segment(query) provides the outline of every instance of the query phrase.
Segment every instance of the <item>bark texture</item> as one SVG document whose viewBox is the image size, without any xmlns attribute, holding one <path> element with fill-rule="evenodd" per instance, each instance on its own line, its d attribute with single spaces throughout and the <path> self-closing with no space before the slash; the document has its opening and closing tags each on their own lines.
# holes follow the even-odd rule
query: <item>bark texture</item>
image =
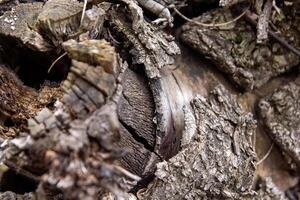
<svg viewBox="0 0 300 200">
<path fill-rule="evenodd" d="M 0 164 L 0 199 L 96 199 L 113 200 L 162 199 L 240 199 L 244 200 L 257 199 L 295 199 L 299 190 L 299 176 L 284 158 L 282 152 L 299 164 L 298 145 L 299 119 L 299 71 L 294 67 L 300 62 L 296 52 L 299 45 L 299 13 L 295 2 L 287 2 L 281 7 L 285 17 L 276 13 L 268 0 L 268 10 L 263 10 L 263 2 L 232 0 L 216 1 L 191 0 L 187 1 L 165 0 L 120 0 L 105 2 L 101 1 L 49 0 L 43 3 L 23 4 L 15 6 L 0 17 L 0 64 L 0 103 L 0 159 L 4 164 Z M 282 42 L 275 42 L 274 37 L 262 44 L 257 44 L 256 21 L 261 12 L 263 39 L 269 28 L 295 46 L 291 53 Z M 196 20 L 207 25 L 202 26 L 183 16 L 194 17 L 200 15 Z M 21 193 L 18 188 L 24 177 L 27 181 Z M 246 13 L 245 18 L 233 19 L 241 13 Z M 254 23 L 247 21 L 246 16 L 253 17 Z M 238 88 L 226 80 L 231 78 Z M 9 171 L 18 178 L 9 178 Z M 19 183 L 12 186 L 7 182 L 12 181 Z M 180 16 L 190 22 L 184 24 Z M 261 119 L 263 123 L 256 124 L 256 119 Z M 0 16 L 3 4 L 0 0 Z M 268 27 L 268 16 L 272 21 Z M 217 9 L 218 4 L 226 7 Z M 257 104 L 260 110 L 256 114 Z"/>
<path fill-rule="evenodd" d="M 291 156 L 298 165 L 300 164 L 300 144 L 299 140 L 300 126 L 300 109 L 299 111 L 300 103 L 300 78 L 298 78 L 290 83 L 279 88 L 259 102 L 259 107 L 260 115 L 271 136 L 274 140 L 287 154 Z"/>
<path fill-rule="evenodd" d="M 151 199 L 235 199 L 251 194 L 251 189 L 255 168 L 256 156 L 252 144 L 251 137 L 255 130 L 256 123 L 251 114 L 243 111 L 237 103 L 233 96 L 229 95 L 223 87 L 219 86 L 206 99 L 198 95 L 191 103 L 191 112 L 195 119 L 191 121 L 191 115 L 186 115 L 187 119 L 185 134 L 192 134 L 189 142 L 185 144 L 180 152 L 169 160 L 157 164 L 156 180 L 140 198 Z"/>
<path fill-rule="evenodd" d="M 126 183 L 122 181 L 122 174 L 131 175 L 121 168 L 114 165 L 114 159 L 118 157 L 121 152 L 114 148 L 112 143 L 119 139 L 119 125 L 117 117 L 117 104 L 121 91 L 121 87 L 118 81 L 120 72 L 124 71 L 124 65 L 111 46 L 104 41 L 89 40 L 78 44 L 76 41 L 69 41 L 63 45 L 73 59 L 71 70 L 63 86 L 65 92 L 60 104 L 58 101 L 54 113 L 47 109 L 43 109 L 33 118 L 28 121 L 29 132 L 18 138 L 12 140 L 8 143 L 5 152 L 5 161 L 8 161 L 41 175 L 41 184 L 54 186 L 62 191 L 65 194 L 64 199 L 73 199 L 77 198 L 84 199 L 94 199 L 102 192 L 111 191 L 121 199 L 122 193 L 122 187 L 128 187 Z M 97 65 L 95 66 L 90 63 L 83 63 L 80 58 L 83 58 L 79 47 L 85 47 L 91 51 Z M 138 181 L 138 177 L 132 175 L 133 181 Z M 104 191 L 99 191 L 100 187 Z"/>
<path fill-rule="evenodd" d="M 262 86 L 264 84 L 273 77 L 277 76 L 287 71 L 299 63 L 299 57 L 293 53 L 289 52 L 277 42 L 270 41 L 263 45 L 256 44 L 256 36 L 255 29 L 242 19 L 237 22 L 233 22 L 221 27 L 215 28 L 200 27 L 192 23 L 188 23 L 182 27 L 182 32 L 181 36 L 182 40 L 200 53 L 204 55 L 215 63 L 218 68 L 225 73 L 240 87 L 249 90 Z M 195 20 L 204 23 L 222 23 L 234 20 L 232 12 L 228 9 L 218 9 L 206 13 L 194 19 Z M 299 33 L 296 27 L 291 24 L 285 24 L 284 20 L 279 23 L 285 26 L 282 30 L 284 36 L 286 26 L 289 26 L 290 41 L 297 47 L 299 46 L 299 42 L 295 36 Z M 290 20 L 297 23 L 296 20 Z"/>
</svg>

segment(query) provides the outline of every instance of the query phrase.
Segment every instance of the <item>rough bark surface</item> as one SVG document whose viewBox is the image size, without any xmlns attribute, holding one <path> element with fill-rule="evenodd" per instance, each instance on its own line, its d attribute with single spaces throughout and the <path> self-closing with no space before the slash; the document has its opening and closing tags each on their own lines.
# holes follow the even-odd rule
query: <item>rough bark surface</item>
<svg viewBox="0 0 300 200">
<path fill-rule="evenodd" d="M 182 40 L 200 53 L 204 55 L 215 63 L 218 68 L 225 73 L 239 86 L 247 90 L 262 86 L 264 84 L 273 77 L 283 73 L 299 63 L 299 58 L 294 53 L 289 52 L 277 42 L 270 41 L 263 45 L 256 44 L 256 37 L 255 28 L 251 27 L 248 23 L 243 20 L 239 20 L 238 22 L 229 23 L 229 25 L 216 28 L 200 27 L 190 22 L 183 26 L 181 36 Z M 228 9 L 218 9 L 206 13 L 194 19 L 195 20 L 204 23 L 221 23 L 230 21 L 234 19 L 232 12 Z M 296 27 L 289 23 L 287 25 L 284 20 L 278 23 L 285 27 L 282 31 L 284 36 L 290 36 L 290 40 L 296 47 L 300 46 L 296 36 L 300 31 L 296 28 L 297 24 L 296 20 L 288 20 L 295 22 Z M 290 31 L 285 35 L 285 34 L 288 25 Z"/>
<path fill-rule="evenodd" d="M 41 175 L 41 184 L 48 184 L 62 190 L 65 199 L 73 199 L 78 198 L 82 199 L 91 198 L 93 199 L 97 197 L 99 192 L 110 191 L 119 197 L 126 195 L 122 191 L 121 187 L 129 187 L 126 183 L 122 181 L 122 174 L 124 174 L 124 170 L 114 164 L 114 159 L 118 157 L 121 152 L 114 148 L 112 143 L 119 139 L 119 126 L 117 116 L 117 104 L 121 89 L 118 79 L 120 72 L 124 70 L 124 65 L 117 56 L 112 47 L 104 41 L 86 41 L 78 44 L 74 41 L 70 41 L 64 44 L 65 48 L 73 59 L 72 64 L 71 71 L 63 85 L 65 93 L 61 100 L 61 103 L 58 102 L 54 113 L 47 109 L 43 109 L 32 119 L 28 121 L 29 132 L 22 137 L 11 140 L 7 145 L 4 156 L 6 160 Z M 97 66 L 81 62 L 80 50 L 75 48 L 76 44 L 79 47 L 85 47 L 92 52 L 97 61 Z M 109 68 L 113 73 L 104 72 Z M 137 176 L 133 176 L 134 181 L 138 180 Z M 98 191 L 100 187 L 105 191 Z"/>
<path fill-rule="evenodd" d="M 298 62 L 299 32 L 299 4 L 294 1 L 272 1 L 268 1 L 268 11 L 262 8 L 266 1 L 220 0 L 121 0 L 105 2 L 98 0 L 79 1 L 75 0 L 48 0 L 43 3 L 26 3 L 10 7 L 20 1 L 0 0 L 0 50 L 0 162 L 0 199 L 102 199 L 106 200 L 167 199 L 265 199 L 294 200 L 299 199 L 299 177 L 294 164 L 290 165 L 290 156 L 299 164 L 298 145 L 298 124 L 299 72 L 295 66 Z M 263 39 L 268 32 L 270 39 L 264 44 L 257 44 L 256 21 L 263 18 Z M 267 28 L 277 35 L 277 39 L 266 29 L 269 17 L 272 21 Z M 190 19 L 198 15 L 201 26 Z M 232 79 L 239 87 L 235 87 L 226 79 Z M 233 19 L 241 13 L 245 13 L 244 18 Z M 259 115 L 264 123 L 255 123 Z M 225 8 L 215 10 L 219 4 Z M 189 21 L 185 26 L 182 18 Z M 257 104 L 261 112 L 256 113 Z M 3 9 L 9 10 L 2 15 Z M 184 41 L 187 47 L 179 42 Z"/>
<path fill-rule="evenodd" d="M 141 198 L 150 199 L 228 199 L 232 198 L 237 199 L 250 194 L 255 168 L 255 164 L 256 156 L 252 144 L 251 137 L 255 130 L 256 123 L 251 114 L 243 111 L 236 101 L 223 87 L 218 86 L 206 100 L 199 95 L 191 102 L 192 108 L 192 112 L 195 118 L 196 128 L 192 127 L 193 121 L 189 120 L 192 123 L 187 123 L 187 128 L 184 134 L 193 134 L 189 141 L 178 154 L 173 157 L 168 161 L 157 164 L 156 179 L 154 184 L 149 187 L 147 192 L 142 194 Z"/>
<path fill-rule="evenodd" d="M 300 143 L 299 139 L 300 135 L 300 85 L 300 79 L 299 77 L 294 81 L 281 87 L 276 90 L 271 94 L 260 101 L 259 104 L 260 115 L 264 123 L 267 128 L 269 133 L 276 143 L 287 153 L 291 156 L 298 165 L 300 164 Z"/>
</svg>

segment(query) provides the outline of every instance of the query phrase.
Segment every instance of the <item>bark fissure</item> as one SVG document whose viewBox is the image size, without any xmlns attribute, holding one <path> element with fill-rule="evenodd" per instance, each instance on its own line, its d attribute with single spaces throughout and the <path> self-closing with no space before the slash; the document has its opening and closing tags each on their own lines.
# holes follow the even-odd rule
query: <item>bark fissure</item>
<svg viewBox="0 0 300 200">
<path fill-rule="evenodd" d="M 151 146 L 146 139 L 142 137 L 137 134 L 135 129 L 130 126 L 121 119 L 119 118 L 120 123 L 121 123 L 137 142 L 141 143 L 146 149 L 152 152 L 154 152 L 154 147 Z"/>
</svg>

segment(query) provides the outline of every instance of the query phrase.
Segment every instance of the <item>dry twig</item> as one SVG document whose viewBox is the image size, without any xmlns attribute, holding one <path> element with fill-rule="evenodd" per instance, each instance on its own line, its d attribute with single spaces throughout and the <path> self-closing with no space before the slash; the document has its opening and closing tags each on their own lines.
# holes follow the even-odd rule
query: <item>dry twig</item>
<svg viewBox="0 0 300 200">
<path fill-rule="evenodd" d="M 279 43 L 283 46 L 288 49 L 295 54 L 295 55 L 300 56 L 300 51 L 291 45 L 283 38 L 279 36 L 275 33 L 273 31 L 269 30 L 268 32 L 269 36 L 270 36 Z M 257 16 L 255 14 L 248 11 L 247 11 L 244 16 L 247 21 L 254 26 L 257 26 L 257 20 L 256 22 Z"/>
<path fill-rule="evenodd" d="M 265 155 L 256 163 L 256 165 L 260 165 L 262 162 L 266 160 L 272 151 L 274 144 L 273 142 L 272 144 Z"/>
<path fill-rule="evenodd" d="M 246 13 L 248 11 L 249 7 L 245 9 L 245 11 L 243 12 L 238 16 L 232 20 L 227 22 L 221 23 L 216 23 L 218 24 L 212 23 L 208 24 L 199 22 L 189 18 L 184 15 L 173 5 L 174 6 L 170 6 L 171 9 L 172 7 L 174 11 L 181 17 L 185 20 L 191 23 L 193 23 L 200 26 L 207 27 L 217 27 L 230 25 L 230 24 L 235 22 L 242 18 Z"/>
<path fill-rule="evenodd" d="M 55 60 L 51 65 L 48 70 L 48 72 L 49 74 L 51 70 L 56 63 L 66 55 L 67 55 L 67 52 L 64 53 Z"/>
</svg>

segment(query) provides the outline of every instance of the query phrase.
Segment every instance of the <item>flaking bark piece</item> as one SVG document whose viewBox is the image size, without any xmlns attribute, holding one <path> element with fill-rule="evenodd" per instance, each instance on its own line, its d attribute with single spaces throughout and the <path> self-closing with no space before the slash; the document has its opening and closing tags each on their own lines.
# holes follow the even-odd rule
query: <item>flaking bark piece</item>
<svg viewBox="0 0 300 200">
<path fill-rule="evenodd" d="M 119 7 L 112 10 L 109 14 L 109 22 L 114 32 L 120 36 L 125 39 L 125 42 L 129 48 L 133 60 L 133 64 L 140 64 L 144 65 L 147 76 L 149 79 L 160 77 L 160 70 L 164 67 L 169 65 L 174 64 L 174 57 L 180 53 L 180 49 L 174 41 L 174 38 L 160 30 L 155 30 L 153 26 L 144 20 L 143 13 L 141 9 L 134 1 L 130 0 L 121 0 L 126 3 L 131 14 L 132 23 L 128 23 L 126 20 L 127 16 L 123 7 Z"/>
<path fill-rule="evenodd" d="M 272 94 L 260 100 L 259 105 L 259 112 L 263 122 L 267 129 L 269 133 L 274 140 L 285 152 L 289 154 L 298 165 L 299 168 L 300 162 L 300 139 L 299 141 L 300 133 L 300 76 L 296 80 L 275 90 Z"/>
<path fill-rule="evenodd" d="M 183 146 L 182 150 L 176 155 L 169 160 L 157 164 L 156 178 L 153 184 L 149 186 L 145 193 L 140 192 L 141 198 L 154 199 L 238 199 L 244 196 L 252 193 L 251 188 L 255 170 L 256 155 L 253 148 L 251 139 L 256 127 L 256 123 L 251 114 L 243 111 L 236 101 L 234 96 L 232 96 L 221 86 L 217 86 L 206 100 L 201 96 L 197 96 L 191 103 L 196 125 L 196 129 L 185 128 L 195 132 L 188 144 Z"/>
<path fill-rule="evenodd" d="M 268 40 L 269 23 L 271 15 L 272 8 L 272 4 L 273 0 L 267 0 L 265 4 L 264 5 L 263 11 L 261 13 L 258 20 L 257 29 L 257 43 L 263 43 Z"/>
<path fill-rule="evenodd" d="M 61 102 L 56 102 L 56 109 L 52 112 L 46 108 L 41 111 L 32 119 L 28 120 L 28 125 L 29 133 L 24 133 L 23 136 L 13 139 L 6 145 L 1 146 L 4 150 L 4 157 L 3 161 L 9 161 L 20 167 L 30 170 L 37 175 L 41 175 L 41 187 L 49 185 L 62 191 L 64 199 L 96 199 L 100 193 L 110 192 L 119 198 L 126 198 L 127 194 L 122 192 L 129 187 L 124 178 L 137 182 L 140 178 L 128 172 L 115 164 L 115 159 L 122 155 L 122 151 L 114 147 L 113 143 L 119 139 L 119 124 L 117 114 L 117 103 L 122 90 L 121 85 L 116 83 L 120 77 L 116 74 L 109 74 L 105 72 L 99 60 L 96 66 L 78 61 L 73 60 L 73 64 L 63 87 L 65 92 Z M 98 40 L 97 43 L 102 43 L 102 49 L 98 49 L 99 54 L 104 53 L 111 48 L 107 42 Z M 112 56 L 117 62 L 109 62 L 116 64 L 122 70 L 124 65 L 114 52 Z M 117 66 L 111 66 L 112 69 Z"/>
<path fill-rule="evenodd" d="M 82 62 L 89 63 L 94 66 L 101 65 L 107 73 L 116 74 L 120 73 L 116 69 L 117 56 L 116 58 L 114 47 L 110 46 L 108 43 L 103 40 L 100 42 L 97 40 L 89 40 L 83 41 L 79 43 L 74 40 L 70 40 L 63 43 L 63 47 L 68 54 L 75 60 Z"/>
<path fill-rule="evenodd" d="M 266 44 L 256 44 L 256 29 L 242 19 L 237 22 L 233 22 L 226 26 L 222 26 L 217 28 L 211 27 L 200 27 L 192 23 L 188 23 L 182 27 L 181 39 L 187 44 L 214 62 L 219 69 L 225 73 L 240 87 L 247 90 L 259 87 L 264 84 L 270 79 L 289 70 L 291 68 L 299 63 L 299 58 L 293 53 L 289 51 L 273 40 L 268 41 Z M 299 32 L 297 29 L 297 21 L 295 16 L 294 19 L 284 19 L 280 21 L 276 21 L 276 26 L 280 28 L 282 37 L 284 37 L 296 47 L 300 47 L 299 38 Z M 232 21 L 234 18 L 231 11 L 228 9 L 215 9 L 217 10 L 210 11 L 194 19 L 195 20 L 204 23 L 222 23 Z"/>
<path fill-rule="evenodd" d="M 5 12 L 0 18 L 0 42 L 3 43 L 7 42 L 6 40 L 10 39 L 11 40 L 16 40 L 20 44 L 24 46 L 33 50 L 38 51 L 47 52 L 52 50 L 53 48 L 39 33 L 33 30 L 34 26 L 37 16 L 41 10 L 43 5 L 42 3 L 35 3 L 33 4 L 27 3 L 25 4 L 20 4 L 14 7 L 9 11 Z"/>
</svg>

